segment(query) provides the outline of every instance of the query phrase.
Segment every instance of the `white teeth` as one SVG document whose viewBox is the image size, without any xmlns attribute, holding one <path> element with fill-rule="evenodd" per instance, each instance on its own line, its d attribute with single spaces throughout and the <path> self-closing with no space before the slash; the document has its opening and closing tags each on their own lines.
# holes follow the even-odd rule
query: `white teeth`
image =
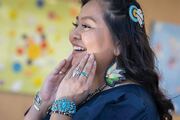
<svg viewBox="0 0 180 120">
<path fill-rule="evenodd" d="M 73 49 L 77 51 L 84 51 L 86 49 L 78 46 L 74 46 Z"/>
</svg>

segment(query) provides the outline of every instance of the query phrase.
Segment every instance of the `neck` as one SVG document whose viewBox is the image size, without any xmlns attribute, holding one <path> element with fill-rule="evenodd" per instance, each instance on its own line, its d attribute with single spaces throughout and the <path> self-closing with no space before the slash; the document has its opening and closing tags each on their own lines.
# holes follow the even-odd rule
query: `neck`
<svg viewBox="0 0 180 120">
<path fill-rule="evenodd" d="M 108 67 L 106 67 L 101 64 L 97 64 L 96 74 L 92 85 L 92 89 L 90 90 L 94 91 L 98 88 L 104 85 L 105 83 L 104 78 L 105 72 L 107 68 Z"/>
</svg>

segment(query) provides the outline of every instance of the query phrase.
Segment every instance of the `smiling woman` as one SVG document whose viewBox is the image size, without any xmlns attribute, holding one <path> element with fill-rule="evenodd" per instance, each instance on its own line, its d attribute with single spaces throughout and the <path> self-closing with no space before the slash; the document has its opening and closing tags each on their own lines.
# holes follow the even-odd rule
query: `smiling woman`
<svg viewBox="0 0 180 120">
<path fill-rule="evenodd" d="M 57 68 L 46 79 L 42 88 L 35 98 L 34 104 L 24 118 L 30 120 L 42 119 L 45 120 L 94 120 L 172 120 L 171 110 L 174 110 L 173 104 L 165 96 L 160 90 L 158 76 L 155 70 L 154 59 L 154 54 L 149 45 L 148 38 L 146 35 L 144 23 L 144 16 L 140 5 L 134 0 L 81 0 L 82 6 L 81 11 L 74 24 L 73 22 L 74 28 L 70 34 L 69 39 L 74 48 L 72 53 L 68 59 L 63 60 Z"/>
</svg>

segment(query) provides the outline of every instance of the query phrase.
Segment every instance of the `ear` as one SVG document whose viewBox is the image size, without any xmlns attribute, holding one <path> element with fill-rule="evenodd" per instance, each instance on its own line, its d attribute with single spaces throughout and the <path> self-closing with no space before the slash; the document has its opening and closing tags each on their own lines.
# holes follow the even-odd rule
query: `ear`
<svg viewBox="0 0 180 120">
<path fill-rule="evenodd" d="M 120 45 L 115 45 L 114 48 L 114 54 L 115 56 L 119 56 L 121 51 L 120 50 Z"/>
</svg>

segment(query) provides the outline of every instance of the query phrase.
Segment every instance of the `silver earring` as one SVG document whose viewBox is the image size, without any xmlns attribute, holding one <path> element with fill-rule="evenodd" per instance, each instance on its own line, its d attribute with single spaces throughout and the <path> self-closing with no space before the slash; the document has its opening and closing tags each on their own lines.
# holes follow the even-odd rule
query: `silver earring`
<svg viewBox="0 0 180 120">
<path fill-rule="evenodd" d="M 105 81 L 108 86 L 113 87 L 118 83 L 126 79 L 125 75 L 123 74 L 125 74 L 125 70 L 124 69 L 119 67 L 118 69 L 118 65 L 117 58 L 114 63 L 107 69 L 105 76 Z"/>
</svg>

